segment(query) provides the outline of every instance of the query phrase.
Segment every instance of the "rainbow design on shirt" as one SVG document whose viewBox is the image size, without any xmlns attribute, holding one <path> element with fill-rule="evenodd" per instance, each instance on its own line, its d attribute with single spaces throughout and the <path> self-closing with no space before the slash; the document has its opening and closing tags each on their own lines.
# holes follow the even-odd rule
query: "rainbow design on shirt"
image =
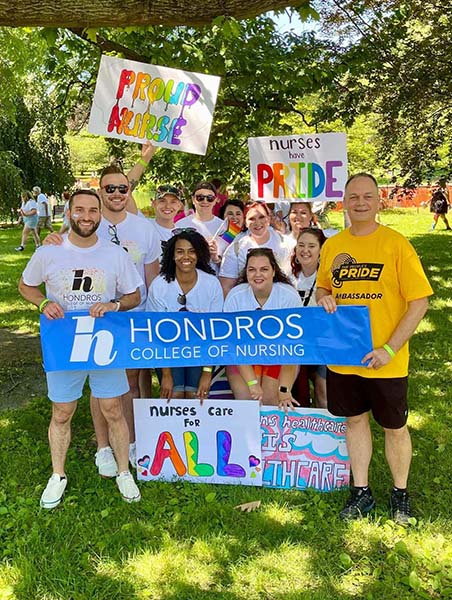
<svg viewBox="0 0 452 600">
<path fill-rule="evenodd" d="M 229 220 L 227 229 L 218 237 L 220 237 L 228 244 L 230 244 L 241 231 L 241 228 L 235 223 Z"/>
</svg>

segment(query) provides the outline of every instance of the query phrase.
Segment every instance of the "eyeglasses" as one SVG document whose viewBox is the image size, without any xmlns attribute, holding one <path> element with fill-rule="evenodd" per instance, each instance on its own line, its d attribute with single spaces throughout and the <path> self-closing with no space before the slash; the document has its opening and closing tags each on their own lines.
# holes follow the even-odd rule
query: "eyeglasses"
<svg viewBox="0 0 452 600">
<path fill-rule="evenodd" d="M 108 232 L 111 237 L 111 242 L 119 246 L 121 245 L 121 243 L 118 236 L 117 229 L 116 225 L 115 225 L 110 224 L 108 228 Z M 128 252 L 128 248 L 127 247 L 123 247 L 123 249 L 127 252 Z"/>
<path fill-rule="evenodd" d="M 181 193 L 181 192 L 177 187 L 167 184 L 169 185 L 162 185 L 157 188 L 157 195 L 165 194 L 167 193 L 180 197 Z"/>
<path fill-rule="evenodd" d="M 120 194 L 127 194 L 129 190 L 129 186 L 125 184 L 116 185 L 110 184 L 109 184 L 102 187 L 108 194 L 112 194 L 117 190 L 118 190 Z"/>
<path fill-rule="evenodd" d="M 172 230 L 172 234 L 173 236 L 178 235 L 182 233 L 196 233 L 197 231 L 196 229 L 191 227 L 186 227 L 188 228 L 176 228 Z"/>
<path fill-rule="evenodd" d="M 212 195 L 206 195 L 198 194 L 194 196 L 196 200 L 200 202 L 204 200 L 206 200 L 210 203 L 212 203 L 216 198 L 216 196 Z"/>
<path fill-rule="evenodd" d="M 177 302 L 182 305 L 182 308 L 179 309 L 179 312 L 183 311 L 187 311 L 188 313 L 188 309 L 186 307 L 187 300 L 185 294 L 179 294 L 177 298 Z"/>
</svg>

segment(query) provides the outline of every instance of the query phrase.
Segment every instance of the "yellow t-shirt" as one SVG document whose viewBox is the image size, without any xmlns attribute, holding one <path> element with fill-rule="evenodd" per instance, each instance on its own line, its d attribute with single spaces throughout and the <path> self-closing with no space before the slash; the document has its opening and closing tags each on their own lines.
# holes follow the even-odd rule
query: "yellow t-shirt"
<svg viewBox="0 0 452 600">
<path fill-rule="evenodd" d="M 322 248 L 319 270 L 317 276 L 317 286 L 329 290 L 335 298 L 338 305 L 365 305 L 369 307 L 372 336 L 374 349 L 380 347 L 388 341 L 405 313 L 410 301 L 430 296 L 433 292 L 424 272 L 418 256 L 409 241 L 397 232 L 380 224 L 373 233 L 365 236 L 353 236 L 348 229 L 328 239 Z M 351 366 L 329 366 L 330 369 L 338 373 L 359 375 L 370 378 L 382 378 L 405 377 L 408 372 L 409 351 L 407 342 L 388 364 L 377 370 Z"/>
</svg>

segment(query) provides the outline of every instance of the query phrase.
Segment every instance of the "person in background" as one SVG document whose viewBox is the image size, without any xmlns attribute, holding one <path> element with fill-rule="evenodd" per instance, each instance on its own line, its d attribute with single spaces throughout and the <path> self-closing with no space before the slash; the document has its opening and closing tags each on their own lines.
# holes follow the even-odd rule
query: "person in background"
<svg viewBox="0 0 452 600">
<path fill-rule="evenodd" d="M 299 230 L 298 237 L 291 259 L 292 281 L 300 296 L 303 306 L 316 306 L 316 280 L 321 248 L 326 240 L 323 231 L 317 228 L 307 227 Z M 297 376 L 294 386 L 295 396 L 301 406 L 310 406 L 309 378 L 313 378 L 316 407 L 327 408 L 326 391 L 326 365 L 302 365 Z"/>
<path fill-rule="evenodd" d="M 216 178 L 211 180 L 213 181 L 211 182 L 215 189 L 215 193 L 217 198 L 217 202 L 213 208 L 213 215 L 221 217 L 220 212 L 222 208 L 227 201 L 229 196 L 228 195 L 227 188 L 222 183 L 220 179 Z"/>
<path fill-rule="evenodd" d="M 40 239 L 37 231 L 38 221 L 38 206 L 36 201 L 30 192 L 25 190 L 21 194 L 21 205 L 19 212 L 22 217 L 23 224 L 23 228 L 21 242 L 19 246 L 14 249 L 19 252 L 24 251 L 29 235 L 31 232 L 36 248 L 40 246 Z"/>
<path fill-rule="evenodd" d="M 227 219 L 232 222 L 239 226 L 242 232 L 246 231 L 244 211 L 245 207 L 244 203 L 238 199 L 228 199 L 223 205 L 220 210 L 219 216 L 221 220 Z"/>
<path fill-rule="evenodd" d="M 446 230 L 451 230 L 446 214 L 447 214 L 450 205 L 446 179 L 439 180 L 437 189 L 433 193 L 430 202 L 430 210 L 433 214 L 433 222 L 430 230 L 434 230 L 439 219 L 442 219 L 446 226 Z"/>
<path fill-rule="evenodd" d="M 32 191 L 35 198 L 37 202 L 38 208 L 38 221 L 37 232 L 39 237 L 40 235 L 41 229 L 46 228 L 48 231 L 53 232 L 53 228 L 51 220 L 51 215 L 49 201 L 46 195 L 42 192 L 40 186 L 34 186 Z"/>
<path fill-rule="evenodd" d="M 344 207 L 350 219 L 350 227 L 328 239 L 323 246 L 317 277 L 316 302 L 329 313 L 335 312 L 337 305 L 361 305 L 369 307 L 373 349 L 362 358 L 362 366 L 327 366 L 327 395 L 328 409 L 332 414 L 347 418 L 347 442 L 353 479 L 350 497 L 340 514 L 342 519 L 357 519 L 370 512 L 375 507 L 375 500 L 369 487 L 368 472 L 372 454 L 372 435 L 369 423 L 369 411 L 384 431 L 386 457 L 392 476 L 393 488 L 390 494 L 390 508 L 392 519 L 403 525 L 410 524 L 411 508 L 407 485 L 412 455 L 411 439 L 407 426 L 408 409 L 407 394 L 409 353 L 408 342 L 428 308 L 428 297 L 433 293 L 414 248 L 401 234 L 378 223 L 376 218 L 379 207 L 379 191 L 376 179 L 368 173 L 359 173 L 348 178 L 344 193 Z"/>
<path fill-rule="evenodd" d="M 229 291 L 224 304 L 224 312 L 234 312 L 291 308 L 301 306 L 301 301 L 297 292 L 279 266 L 273 252 L 270 248 L 251 248 L 247 254 L 245 264 L 234 287 Z M 282 409 L 293 408 L 299 403 L 292 397 L 291 391 L 297 369 L 296 365 L 264 365 L 240 365 L 226 369 L 229 382 L 236 399 L 249 399 L 258 400 L 265 405 L 279 405 Z"/>
<path fill-rule="evenodd" d="M 146 311 L 163 312 L 176 312 L 180 311 L 197 312 L 221 312 L 223 307 L 223 296 L 221 286 L 209 264 L 210 253 L 208 244 L 202 235 L 192 228 L 178 228 L 173 231 L 173 235 L 165 245 L 161 262 L 161 274 L 151 283 L 146 304 Z M 175 398 L 198 398 L 202 401 L 207 398 L 209 392 L 213 367 L 205 366 L 203 367 L 179 367 L 156 369 L 160 384 L 160 397 L 168 399 Z"/>
</svg>

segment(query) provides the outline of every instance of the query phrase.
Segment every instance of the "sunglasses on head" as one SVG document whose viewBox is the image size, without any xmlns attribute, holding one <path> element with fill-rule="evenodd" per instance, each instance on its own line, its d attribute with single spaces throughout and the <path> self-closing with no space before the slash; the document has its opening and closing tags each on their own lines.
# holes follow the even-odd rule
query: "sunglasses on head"
<svg viewBox="0 0 452 600">
<path fill-rule="evenodd" d="M 216 196 L 214 195 L 209 195 L 197 194 L 194 196 L 196 200 L 202 202 L 200 201 L 206 200 L 210 203 L 211 203 L 216 200 Z"/>
<path fill-rule="evenodd" d="M 162 185 L 157 188 L 157 194 L 159 195 L 168 193 L 176 196 L 179 197 L 181 192 L 180 191 L 177 187 L 168 184 L 166 185 Z"/>
<path fill-rule="evenodd" d="M 196 233 L 197 231 L 196 229 L 191 227 L 186 227 L 188 228 L 176 228 L 172 230 L 172 234 L 173 236 L 178 235 L 182 233 Z"/>
<path fill-rule="evenodd" d="M 109 184 L 102 187 L 108 194 L 111 194 L 118 190 L 120 194 L 127 194 L 129 190 L 129 186 L 127 184 L 123 184 L 117 185 Z"/>
</svg>

